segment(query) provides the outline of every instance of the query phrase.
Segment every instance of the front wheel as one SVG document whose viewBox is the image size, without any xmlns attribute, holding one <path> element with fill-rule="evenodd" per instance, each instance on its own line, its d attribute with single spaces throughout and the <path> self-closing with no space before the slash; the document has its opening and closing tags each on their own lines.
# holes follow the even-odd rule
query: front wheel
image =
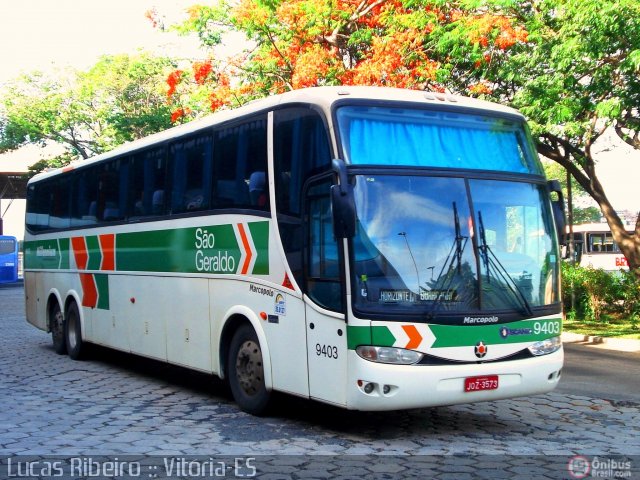
<svg viewBox="0 0 640 480">
<path fill-rule="evenodd" d="M 250 325 L 243 325 L 235 332 L 230 345 L 228 361 L 229 384 L 235 401 L 243 411 L 255 415 L 260 415 L 265 413 L 268 407 L 271 396 L 265 385 L 262 353 L 256 333 Z"/>
<path fill-rule="evenodd" d="M 62 355 L 67 353 L 65 338 L 65 324 L 63 315 L 59 305 L 56 301 L 51 308 L 50 317 L 50 328 L 54 350 L 58 354 Z"/>
<path fill-rule="evenodd" d="M 80 316 L 76 303 L 72 302 L 69 306 L 66 314 L 65 329 L 66 348 L 70 357 L 74 360 L 79 360 L 85 357 L 88 348 L 86 343 L 82 340 L 82 334 Z"/>
</svg>

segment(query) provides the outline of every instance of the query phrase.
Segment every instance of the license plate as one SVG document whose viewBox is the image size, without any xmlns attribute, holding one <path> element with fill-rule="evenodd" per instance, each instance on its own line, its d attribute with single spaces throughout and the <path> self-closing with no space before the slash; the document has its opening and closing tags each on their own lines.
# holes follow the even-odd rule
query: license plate
<svg viewBox="0 0 640 480">
<path fill-rule="evenodd" d="M 499 384 L 498 375 L 490 375 L 488 376 L 471 377 L 465 378 L 464 387 L 464 392 L 470 392 L 488 390 L 494 390 L 498 388 Z"/>
</svg>

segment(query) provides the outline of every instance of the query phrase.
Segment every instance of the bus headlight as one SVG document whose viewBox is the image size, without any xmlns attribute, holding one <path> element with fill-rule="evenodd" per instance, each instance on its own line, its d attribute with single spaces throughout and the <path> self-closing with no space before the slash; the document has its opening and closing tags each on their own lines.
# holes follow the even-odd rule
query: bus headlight
<svg viewBox="0 0 640 480">
<path fill-rule="evenodd" d="M 562 344 L 560 336 L 549 338 L 539 342 L 537 342 L 532 345 L 528 347 L 529 351 L 535 356 L 539 356 L 549 354 L 555 352 L 561 348 Z"/>
<path fill-rule="evenodd" d="M 379 363 L 408 365 L 418 363 L 424 355 L 416 351 L 399 348 L 391 347 L 366 346 L 360 346 L 356 348 L 356 353 L 363 359 Z"/>
</svg>

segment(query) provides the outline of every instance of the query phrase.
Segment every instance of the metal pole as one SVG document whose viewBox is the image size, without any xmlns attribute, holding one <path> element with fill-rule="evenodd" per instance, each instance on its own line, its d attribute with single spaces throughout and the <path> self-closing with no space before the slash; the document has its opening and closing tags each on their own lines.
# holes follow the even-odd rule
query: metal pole
<svg viewBox="0 0 640 480">
<path fill-rule="evenodd" d="M 570 265 L 575 266 L 575 247 L 574 242 L 573 219 L 572 185 L 572 177 L 568 169 L 567 171 L 567 200 L 568 216 L 567 218 L 569 227 L 568 242 L 568 247 Z M 572 279 L 571 289 L 570 306 L 572 311 L 575 311 L 575 291 Z"/>
</svg>

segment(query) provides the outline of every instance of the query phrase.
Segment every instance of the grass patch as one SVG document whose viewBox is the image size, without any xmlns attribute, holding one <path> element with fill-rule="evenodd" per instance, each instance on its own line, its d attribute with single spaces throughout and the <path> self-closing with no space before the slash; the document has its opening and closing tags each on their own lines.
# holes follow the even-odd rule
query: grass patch
<svg viewBox="0 0 640 480">
<path fill-rule="evenodd" d="M 635 325 L 629 320 L 612 318 L 608 318 L 603 321 L 595 322 L 578 319 L 566 319 L 563 324 L 564 331 L 585 335 L 598 336 L 614 338 L 640 339 L 640 329 L 636 323 Z"/>
</svg>

